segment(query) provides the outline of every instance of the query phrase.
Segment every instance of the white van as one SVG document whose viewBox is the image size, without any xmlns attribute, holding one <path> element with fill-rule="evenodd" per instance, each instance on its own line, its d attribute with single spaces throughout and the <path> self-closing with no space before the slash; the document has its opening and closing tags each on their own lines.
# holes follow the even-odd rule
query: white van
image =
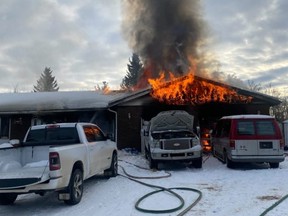
<svg viewBox="0 0 288 216">
<path fill-rule="evenodd" d="M 278 168 L 280 162 L 284 161 L 285 158 L 284 153 L 284 144 L 280 128 L 276 120 L 272 116 L 264 115 L 235 115 L 231 116 L 226 116 L 221 118 L 217 123 L 216 127 L 213 131 L 212 136 L 212 149 L 213 155 L 221 160 L 225 163 L 227 163 L 227 167 L 233 167 L 236 162 L 265 162 L 269 163 L 271 168 Z"/>
</svg>

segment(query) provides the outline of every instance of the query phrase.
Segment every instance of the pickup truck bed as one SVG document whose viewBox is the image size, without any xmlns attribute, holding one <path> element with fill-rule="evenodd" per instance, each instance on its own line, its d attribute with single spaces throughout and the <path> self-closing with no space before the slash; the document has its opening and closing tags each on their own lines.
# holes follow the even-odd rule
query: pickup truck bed
<svg viewBox="0 0 288 216">
<path fill-rule="evenodd" d="M 0 154 L 0 189 L 13 189 L 40 183 L 45 181 L 49 179 L 49 163 L 48 159 L 49 155 L 49 146 L 27 146 L 22 148 L 18 147 L 14 148 L 1 149 Z"/>
</svg>

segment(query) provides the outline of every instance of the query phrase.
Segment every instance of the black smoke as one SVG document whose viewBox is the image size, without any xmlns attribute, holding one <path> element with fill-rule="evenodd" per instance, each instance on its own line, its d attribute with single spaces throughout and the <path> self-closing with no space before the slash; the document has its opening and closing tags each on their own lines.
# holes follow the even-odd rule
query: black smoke
<svg viewBox="0 0 288 216">
<path fill-rule="evenodd" d="M 144 67 L 149 68 L 153 78 L 158 77 L 160 69 L 165 72 L 171 71 L 176 75 L 181 75 L 186 74 L 190 65 L 189 57 L 199 62 L 201 58 L 199 53 L 199 49 L 203 42 L 205 31 L 205 23 L 202 18 L 202 10 L 200 6 L 200 0 L 122 0 L 123 21 L 122 28 L 124 36 L 133 52 L 137 53 L 144 63 Z"/>
</svg>

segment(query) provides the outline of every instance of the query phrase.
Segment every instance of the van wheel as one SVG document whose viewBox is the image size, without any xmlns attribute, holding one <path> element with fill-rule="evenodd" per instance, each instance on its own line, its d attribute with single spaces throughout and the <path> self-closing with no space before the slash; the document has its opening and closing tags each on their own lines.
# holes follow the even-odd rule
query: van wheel
<svg viewBox="0 0 288 216">
<path fill-rule="evenodd" d="M 79 203 L 81 201 L 83 193 L 83 172 L 79 169 L 75 169 L 72 173 L 69 185 L 67 189 L 68 192 L 70 196 L 70 199 L 68 200 L 64 200 L 65 203 L 70 205 L 74 205 Z"/>
<path fill-rule="evenodd" d="M 113 177 L 117 176 L 118 172 L 118 164 L 117 153 L 114 152 L 112 158 L 110 168 L 104 171 L 104 176 L 109 177 Z"/>
<path fill-rule="evenodd" d="M 228 169 L 229 168 L 234 168 L 235 167 L 235 163 L 232 161 L 226 156 L 226 161 Z"/>
<path fill-rule="evenodd" d="M 271 169 L 272 168 L 279 168 L 279 163 L 269 163 Z"/>
<path fill-rule="evenodd" d="M 200 159 L 193 160 L 193 162 L 192 163 L 195 168 L 202 168 L 202 157 L 198 158 Z"/>
<path fill-rule="evenodd" d="M 0 204 L 3 205 L 10 205 L 14 203 L 17 198 L 18 194 L 10 193 L 3 193 L 5 194 L 0 194 Z"/>
</svg>

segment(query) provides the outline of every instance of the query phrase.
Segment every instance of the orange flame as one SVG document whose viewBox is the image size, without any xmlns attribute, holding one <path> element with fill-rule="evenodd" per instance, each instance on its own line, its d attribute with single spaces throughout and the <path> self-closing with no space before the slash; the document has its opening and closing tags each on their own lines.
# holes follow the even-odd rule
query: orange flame
<svg viewBox="0 0 288 216">
<path fill-rule="evenodd" d="M 251 101 L 253 97 L 248 97 L 240 95 L 233 89 L 223 85 L 214 84 L 194 76 L 192 72 L 185 76 L 180 78 L 176 78 L 172 73 L 169 74 L 170 78 L 170 82 L 166 82 L 164 73 L 162 71 L 159 78 L 153 79 L 148 79 L 148 81 L 152 87 L 151 95 L 156 99 L 162 102 L 173 105 L 197 104 L 201 104 L 209 102 L 224 102 L 228 103 L 239 102 L 244 102 L 246 103 Z"/>
</svg>

